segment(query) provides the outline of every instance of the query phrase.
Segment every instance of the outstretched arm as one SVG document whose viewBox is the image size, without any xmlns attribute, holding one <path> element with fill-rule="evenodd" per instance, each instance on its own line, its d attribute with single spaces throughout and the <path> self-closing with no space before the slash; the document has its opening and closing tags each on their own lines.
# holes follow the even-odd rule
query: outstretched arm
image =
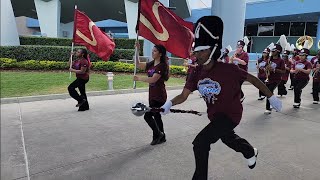
<svg viewBox="0 0 320 180">
<path fill-rule="evenodd" d="M 273 94 L 263 82 L 254 76 L 248 73 L 246 81 L 250 82 L 252 84 L 261 91 L 269 98 L 273 95 Z"/>
<path fill-rule="evenodd" d="M 184 88 L 182 92 L 180 92 L 182 93 L 176 96 L 176 97 L 171 100 L 172 104 L 172 106 L 183 103 L 185 101 L 186 101 L 191 92 L 189 89 Z"/>
<path fill-rule="evenodd" d="M 185 88 L 184 88 L 181 94 L 177 95 L 176 97 L 171 100 L 167 101 L 161 108 L 165 109 L 164 110 L 164 112 L 160 113 L 164 115 L 169 113 L 170 112 L 170 108 L 175 105 L 183 103 L 188 97 L 190 95 L 191 91 L 189 89 Z"/>
</svg>

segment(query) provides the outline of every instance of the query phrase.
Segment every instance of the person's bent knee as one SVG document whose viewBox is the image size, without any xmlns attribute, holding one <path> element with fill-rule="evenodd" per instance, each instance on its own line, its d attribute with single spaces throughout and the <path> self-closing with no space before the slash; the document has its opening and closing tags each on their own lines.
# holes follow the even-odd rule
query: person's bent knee
<svg viewBox="0 0 320 180">
<path fill-rule="evenodd" d="M 147 112 L 144 114 L 144 118 L 147 122 L 152 120 L 152 116 L 153 116 L 151 112 Z"/>
<path fill-rule="evenodd" d="M 192 143 L 193 145 L 193 150 L 196 151 L 200 151 L 198 150 L 205 151 L 210 151 L 210 143 L 205 141 L 206 140 L 204 140 L 199 136 L 197 136 Z"/>
</svg>

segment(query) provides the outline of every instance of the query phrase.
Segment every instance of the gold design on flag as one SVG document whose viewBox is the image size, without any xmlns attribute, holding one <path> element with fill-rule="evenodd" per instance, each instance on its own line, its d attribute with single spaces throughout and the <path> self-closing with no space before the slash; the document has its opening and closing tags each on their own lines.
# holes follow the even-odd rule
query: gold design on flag
<svg viewBox="0 0 320 180">
<path fill-rule="evenodd" d="M 161 21 L 159 15 L 158 7 L 162 5 L 158 2 L 155 2 L 152 7 L 152 11 L 154 15 L 159 23 L 163 31 L 162 33 L 161 33 L 156 30 L 155 29 L 148 19 L 146 19 L 146 17 L 140 13 L 140 22 L 146 26 L 154 35 L 158 40 L 163 41 L 167 41 L 169 38 L 169 34 L 167 30 L 163 25 Z"/>
<path fill-rule="evenodd" d="M 92 39 L 91 41 L 88 37 L 87 37 L 81 32 L 77 29 L 76 32 L 77 35 L 82 39 L 89 44 L 93 46 L 96 46 L 97 44 L 97 42 L 94 36 L 92 28 L 94 28 L 92 27 L 96 25 L 91 21 L 90 20 L 89 27 L 90 32 Z"/>
</svg>

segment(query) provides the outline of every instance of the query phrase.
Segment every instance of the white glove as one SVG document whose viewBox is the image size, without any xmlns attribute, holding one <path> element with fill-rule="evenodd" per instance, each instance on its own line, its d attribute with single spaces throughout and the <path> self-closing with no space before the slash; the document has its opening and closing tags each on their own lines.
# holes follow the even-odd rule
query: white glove
<svg viewBox="0 0 320 180">
<path fill-rule="evenodd" d="M 279 99 L 274 95 L 273 95 L 269 98 L 268 99 L 269 101 L 271 106 L 278 112 L 280 112 L 282 108 L 282 103 L 280 99 Z"/>
<path fill-rule="evenodd" d="M 167 102 L 162 106 L 160 107 L 165 110 L 163 111 L 165 112 L 160 112 L 161 115 L 165 115 L 169 113 L 170 113 L 170 108 L 172 107 L 172 103 L 169 99 L 169 101 L 165 101 Z"/>
</svg>

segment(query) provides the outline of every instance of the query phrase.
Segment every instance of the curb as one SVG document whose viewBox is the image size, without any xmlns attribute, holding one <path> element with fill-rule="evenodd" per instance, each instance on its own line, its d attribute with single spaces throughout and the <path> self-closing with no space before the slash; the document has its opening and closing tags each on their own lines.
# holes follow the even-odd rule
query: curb
<svg viewBox="0 0 320 180">
<path fill-rule="evenodd" d="M 66 94 L 52 94 L 48 95 L 32 96 L 19 97 L 5 98 L 1 98 L 1 104 L 5 104 L 20 103 L 25 102 L 42 101 L 49 100 L 64 99 L 71 98 L 69 94 L 65 93 Z M 86 93 L 88 97 L 93 96 L 98 96 L 111 95 L 122 94 L 137 93 L 148 92 L 148 88 L 140 88 L 135 90 L 133 89 L 124 89 L 116 90 L 96 91 L 91 91 Z M 180 89 L 182 90 L 184 86 L 169 86 L 165 88 L 168 90 L 176 90 Z"/>
</svg>

